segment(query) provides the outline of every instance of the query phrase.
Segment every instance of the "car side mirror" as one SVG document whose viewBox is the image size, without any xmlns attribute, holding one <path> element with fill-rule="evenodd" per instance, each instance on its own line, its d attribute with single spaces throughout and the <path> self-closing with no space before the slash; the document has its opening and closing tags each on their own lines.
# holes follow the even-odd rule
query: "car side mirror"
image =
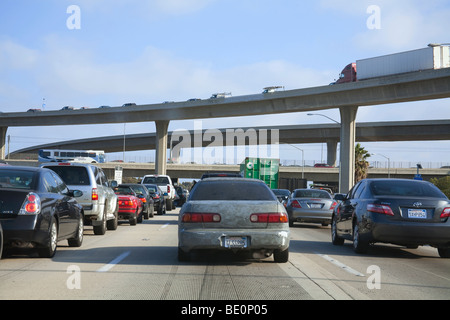
<svg viewBox="0 0 450 320">
<path fill-rule="evenodd" d="M 344 201 L 346 198 L 346 194 L 342 194 L 338 193 L 339 194 L 335 194 L 334 199 L 340 201 Z"/>
<path fill-rule="evenodd" d="M 72 191 L 73 197 L 81 197 L 83 194 L 83 192 L 79 190 L 74 190 Z"/>
</svg>

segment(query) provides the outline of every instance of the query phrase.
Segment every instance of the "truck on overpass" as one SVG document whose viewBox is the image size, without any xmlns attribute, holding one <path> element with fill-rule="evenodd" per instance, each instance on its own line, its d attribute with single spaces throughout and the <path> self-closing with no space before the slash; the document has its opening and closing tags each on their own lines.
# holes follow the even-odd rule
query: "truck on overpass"
<svg viewBox="0 0 450 320">
<path fill-rule="evenodd" d="M 341 72 L 338 80 L 333 84 L 338 84 L 357 81 L 398 74 L 434 69 L 450 68 L 450 47 L 443 45 L 429 44 L 427 48 L 420 49 L 381 56 L 367 59 L 357 60 L 356 63 L 350 63 Z"/>
</svg>

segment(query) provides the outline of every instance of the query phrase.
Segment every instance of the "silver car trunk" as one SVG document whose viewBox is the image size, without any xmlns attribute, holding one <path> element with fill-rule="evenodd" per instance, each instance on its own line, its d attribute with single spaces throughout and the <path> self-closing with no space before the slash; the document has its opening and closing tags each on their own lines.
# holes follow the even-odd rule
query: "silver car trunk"
<svg viewBox="0 0 450 320">
<path fill-rule="evenodd" d="M 222 217 L 220 222 L 203 223 L 201 227 L 211 229 L 231 229 L 238 228 L 259 229 L 268 227 L 268 223 L 250 222 L 250 216 L 255 213 L 271 213 L 284 212 L 284 209 L 278 201 L 251 201 L 243 200 L 235 201 L 205 200 L 200 201 L 191 201 L 185 204 L 184 213 L 190 212 L 193 213 L 218 213 Z M 183 227 L 187 228 L 192 227 L 196 228 L 200 227 L 198 223 L 185 223 Z M 275 223 L 269 224 L 275 226 L 279 228 L 279 224 Z"/>
</svg>

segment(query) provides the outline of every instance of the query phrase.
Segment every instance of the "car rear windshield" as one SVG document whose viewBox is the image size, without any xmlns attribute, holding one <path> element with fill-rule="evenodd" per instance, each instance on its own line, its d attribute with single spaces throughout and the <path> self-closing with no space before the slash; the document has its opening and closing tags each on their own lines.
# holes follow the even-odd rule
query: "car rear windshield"
<svg viewBox="0 0 450 320">
<path fill-rule="evenodd" d="M 116 188 L 115 187 L 114 191 L 116 194 L 129 195 L 134 195 L 134 193 L 132 189 L 130 187 L 126 186 L 120 186 Z"/>
<path fill-rule="evenodd" d="M 150 185 L 146 184 L 145 186 L 150 192 L 155 193 L 158 191 L 157 186 L 155 185 Z"/>
<path fill-rule="evenodd" d="M 320 190 L 310 189 L 306 189 L 308 190 L 296 190 L 293 197 L 296 198 L 314 198 L 327 199 L 331 199 L 331 195 L 328 192 Z"/>
<path fill-rule="evenodd" d="M 25 189 L 29 190 L 34 189 L 35 181 L 35 173 L 31 171 L 13 170 L 2 170 L 0 173 L 0 188 L 6 188 Z"/>
<path fill-rule="evenodd" d="M 274 189 L 276 190 L 272 190 L 275 195 L 284 196 L 288 196 L 290 195 L 290 191 L 289 190 L 279 189 Z"/>
<path fill-rule="evenodd" d="M 213 181 L 203 180 L 195 185 L 189 198 L 189 199 L 194 201 L 199 200 L 258 200 L 262 201 L 271 200 L 277 200 L 275 196 L 269 188 L 264 183 L 256 181 L 242 181 L 232 180 L 228 181 L 224 180 Z"/>
<path fill-rule="evenodd" d="M 52 170 L 58 174 L 65 183 L 67 185 L 90 185 L 90 182 L 87 170 L 85 167 L 65 166 L 49 166 L 47 168 Z"/>
<path fill-rule="evenodd" d="M 170 184 L 169 181 L 170 180 L 166 177 L 145 177 L 143 183 L 146 184 L 150 184 L 154 183 L 159 184 Z"/>
<path fill-rule="evenodd" d="M 431 184 L 424 182 L 417 181 L 413 180 L 407 181 L 392 181 L 373 181 L 370 185 L 370 189 L 373 195 L 378 196 L 384 195 L 395 196 L 424 197 L 443 198 L 447 198 L 438 188 Z"/>
</svg>

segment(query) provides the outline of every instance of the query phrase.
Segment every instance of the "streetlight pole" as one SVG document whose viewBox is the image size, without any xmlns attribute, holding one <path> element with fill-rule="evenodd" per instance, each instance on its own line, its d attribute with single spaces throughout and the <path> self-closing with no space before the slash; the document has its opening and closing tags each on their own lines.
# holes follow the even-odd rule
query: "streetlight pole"
<svg viewBox="0 0 450 320">
<path fill-rule="evenodd" d="M 383 157 L 387 159 L 388 161 L 388 178 L 390 178 L 390 158 L 382 154 L 377 154 L 374 153 L 370 155 L 378 155 Z"/>
<path fill-rule="evenodd" d="M 338 124 L 342 127 L 341 123 L 334 119 L 330 117 L 323 114 L 317 113 L 310 113 L 306 114 L 309 116 L 313 116 L 316 115 L 324 117 Z M 340 184 L 341 178 L 341 157 L 338 158 L 340 158 L 339 163 L 339 184 L 338 189 L 339 187 L 339 192 L 341 192 L 341 182 Z M 327 161 L 328 163 L 328 158 Z"/>
<path fill-rule="evenodd" d="M 304 179 L 304 150 L 299 148 L 294 145 L 290 144 L 286 144 L 289 145 L 290 145 L 290 146 L 295 148 L 301 151 L 302 153 L 302 179 Z"/>
<path fill-rule="evenodd" d="M 312 116 L 316 115 L 324 117 L 340 125 L 341 123 L 323 114 L 315 113 L 309 113 L 306 115 L 311 116 Z"/>
</svg>

